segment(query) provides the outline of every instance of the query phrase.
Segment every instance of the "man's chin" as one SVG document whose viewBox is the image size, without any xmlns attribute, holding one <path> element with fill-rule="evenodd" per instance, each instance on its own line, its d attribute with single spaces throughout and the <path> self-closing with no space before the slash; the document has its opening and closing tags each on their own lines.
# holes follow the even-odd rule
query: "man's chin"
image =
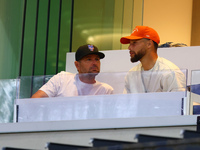
<svg viewBox="0 0 200 150">
<path fill-rule="evenodd" d="M 140 60 L 136 58 L 132 58 L 129 60 L 133 63 L 138 62 Z"/>
<path fill-rule="evenodd" d="M 100 72 L 98 71 L 92 71 L 88 74 L 95 75 L 95 76 Z"/>
<path fill-rule="evenodd" d="M 99 73 L 101 71 L 97 70 L 93 70 L 89 71 L 89 73 Z"/>
</svg>

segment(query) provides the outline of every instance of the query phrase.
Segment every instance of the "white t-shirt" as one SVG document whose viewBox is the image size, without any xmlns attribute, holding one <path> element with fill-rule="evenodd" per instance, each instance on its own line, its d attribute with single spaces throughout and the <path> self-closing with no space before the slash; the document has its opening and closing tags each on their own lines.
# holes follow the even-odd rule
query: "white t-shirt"
<svg viewBox="0 0 200 150">
<path fill-rule="evenodd" d="M 109 85 L 108 84 L 96 81 L 96 83 L 92 84 L 83 83 L 79 78 L 77 74 L 73 74 L 68 72 L 65 72 L 63 71 L 55 75 L 44 85 L 39 89 L 43 91 L 50 97 L 66 97 L 71 96 L 90 95 L 96 95 L 113 94 L 113 88 Z"/>
<path fill-rule="evenodd" d="M 153 68 L 147 71 L 144 71 L 142 67 L 141 63 L 129 70 L 129 71 L 125 78 L 125 86 L 124 93 L 136 93 L 155 92 L 165 92 L 180 91 L 184 91 L 186 88 L 186 78 L 182 71 L 174 64 L 168 60 L 164 58 L 158 57 L 158 58 Z"/>
</svg>

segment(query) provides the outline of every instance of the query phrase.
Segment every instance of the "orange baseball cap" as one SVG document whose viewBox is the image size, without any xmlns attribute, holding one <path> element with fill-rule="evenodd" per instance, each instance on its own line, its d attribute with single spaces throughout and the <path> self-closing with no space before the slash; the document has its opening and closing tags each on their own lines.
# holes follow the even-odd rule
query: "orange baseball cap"
<svg viewBox="0 0 200 150">
<path fill-rule="evenodd" d="M 160 41 L 160 39 L 158 33 L 152 28 L 151 28 L 147 26 L 136 26 L 134 30 L 133 31 L 130 36 L 126 36 L 121 38 L 120 41 L 123 44 L 129 44 L 130 42 L 130 40 L 141 39 L 143 38 L 150 39 L 157 43 L 158 45 Z"/>
</svg>

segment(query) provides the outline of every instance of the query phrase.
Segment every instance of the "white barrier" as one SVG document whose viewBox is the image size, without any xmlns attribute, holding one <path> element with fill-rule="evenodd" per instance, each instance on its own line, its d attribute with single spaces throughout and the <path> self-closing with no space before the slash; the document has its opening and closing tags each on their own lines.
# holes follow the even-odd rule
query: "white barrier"
<svg viewBox="0 0 200 150">
<path fill-rule="evenodd" d="M 29 99 L 17 99 L 16 104 L 18 107 L 16 114 L 17 122 L 26 122 L 49 121 L 72 120 L 100 119 L 115 118 L 123 118 L 144 117 L 167 116 L 178 116 L 183 114 L 183 100 L 186 92 L 162 92 L 160 93 L 156 93 L 134 94 L 120 94 L 108 95 L 86 96 L 67 97 L 53 98 Z"/>
<path fill-rule="evenodd" d="M 191 47 L 176 47 L 162 48 L 158 48 L 158 55 L 167 59 L 171 61 L 175 64 L 181 69 L 188 69 L 188 84 L 190 84 L 191 69 L 192 70 L 199 70 L 200 68 L 200 58 L 199 60 L 200 52 L 200 46 L 195 46 Z M 130 61 L 130 57 L 129 50 L 104 50 L 106 51 L 101 51 L 105 54 L 105 58 L 101 60 L 101 72 L 121 72 L 130 70 L 133 67 L 139 63 L 131 63 Z M 74 73 L 78 72 L 77 71 L 74 65 L 75 57 L 75 53 L 73 52 L 71 53 L 67 53 L 66 56 L 66 71 Z"/>
</svg>

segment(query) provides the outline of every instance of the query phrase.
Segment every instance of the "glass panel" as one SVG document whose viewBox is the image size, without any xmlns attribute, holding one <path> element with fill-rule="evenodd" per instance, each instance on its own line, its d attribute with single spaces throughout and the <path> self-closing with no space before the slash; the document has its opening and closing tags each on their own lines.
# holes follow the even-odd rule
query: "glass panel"
<svg viewBox="0 0 200 150">
<path fill-rule="evenodd" d="M 192 70 L 191 73 L 191 78 L 190 93 L 190 114 L 200 114 L 200 77 L 199 79 L 200 75 L 200 70 Z"/>
<path fill-rule="evenodd" d="M 93 74 L 81 74 L 80 76 L 73 74 L 63 73 L 56 77 L 52 77 L 47 89 L 51 91 L 51 87 L 56 88 L 51 93 L 56 93 L 56 97 L 53 94 L 51 98 L 39 99 L 38 98 L 17 100 L 17 104 L 21 105 L 19 111 L 20 115 L 19 119 L 20 122 L 35 121 L 45 121 L 66 120 L 89 119 L 118 118 L 141 117 L 164 116 L 182 115 L 186 114 L 185 105 L 187 104 L 184 100 L 186 96 L 186 70 L 166 70 L 162 71 L 157 71 L 146 74 L 149 78 L 145 78 L 143 83 L 141 72 L 116 72 Z M 30 80 L 34 81 L 35 89 L 39 89 L 44 82 L 42 81 L 47 77 L 23 77 L 23 81 L 21 78 L 20 95 L 24 96 L 27 92 L 23 90 L 27 88 L 27 84 L 30 89 Z M 127 94 L 123 93 L 126 86 L 126 76 L 131 74 L 137 79 L 133 81 L 128 81 L 135 86 L 128 86 L 134 90 L 138 87 L 137 91 L 130 90 L 131 92 Z M 150 83 L 149 91 L 145 91 L 145 86 L 144 84 L 146 80 L 150 80 L 146 83 Z M 94 79 L 97 81 L 95 85 L 85 83 L 90 81 Z M 109 89 L 113 88 L 113 93 L 105 91 Z M 23 82 L 27 80 L 26 86 L 22 87 Z M 91 92 L 95 87 L 96 89 L 92 94 Z M 69 77 L 71 80 L 71 84 L 69 84 Z M 35 111 L 33 116 L 31 111 Z M 96 88 L 97 84 L 101 85 Z M 66 95 L 67 92 L 70 95 Z"/>
<path fill-rule="evenodd" d="M 186 78 L 187 74 L 187 70 L 165 70 L 161 71 L 153 71 L 143 72 L 139 71 L 119 72 L 109 72 L 107 73 L 103 72 L 96 74 L 88 73 L 90 74 L 76 74 L 65 72 L 61 72 L 59 73 L 51 79 L 51 83 L 47 86 L 49 91 L 50 87 L 55 95 L 50 97 L 76 96 L 85 95 L 99 95 L 97 94 L 93 94 L 89 92 L 93 87 L 88 86 L 88 84 L 82 84 L 85 83 L 89 83 L 95 80 L 99 82 L 109 84 L 113 89 L 113 94 L 139 93 L 163 92 L 173 92 L 184 91 L 186 97 L 186 88 L 187 82 Z M 20 91 L 19 98 L 30 98 L 33 93 L 34 93 L 54 75 L 47 75 L 45 76 L 24 76 L 20 77 Z M 88 94 L 80 94 L 85 93 L 84 91 L 88 91 Z M 74 92 L 71 90 L 76 90 L 79 92 Z M 106 93 L 100 93 L 105 95 Z M 68 92 L 71 95 L 67 95 Z M 87 88 L 92 88 L 88 90 Z M 61 93 L 59 96 L 58 93 Z M 62 93 L 65 93 L 64 96 Z M 107 87 L 107 85 L 104 86 Z"/>
<path fill-rule="evenodd" d="M 142 12 L 143 0 L 108 0 L 75 0 L 74 3 L 73 31 L 72 42 L 72 51 L 76 51 L 79 46 L 87 43 L 96 45 L 100 50 L 106 50 L 121 49 L 120 38 L 125 35 L 130 35 L 135 25 L 142 25 Z"/>
<path fill-rule="evenodd" d="M 14 106 L 14 101 L 16 98 L 17 93 L 18 89 L 18 85 L 19 81 L 18 79 L 3 79 L 5 80 L 0 80 L 0 107 L 1 105 L 0 114 L 0 123 L 6 123 L 13 122 Z"/>
<path fill-rule="evenodd" d="M 60 31 L 61 29 L 60 35 L 60 39 L 59 59 L 58 68 L 58 72 L 65 70 L 66 58 L 66 52 L 70 52 L 71 37 L 71 25 L 72 17 L 71 19 L 72 11 L 72 1 L 70 0 L 62 0 L 62 7 L 61 24 Z"/>
<path fill-rule="evenodd" d="M 71 40 L 70 36 L 71 34 L 71 12 L 72 0 L 61 0 L 63 1 L 53 0 L 49 1 L 47 0 L 41 1 L 31 0 L 27 0 L 26 11 L 25 26 L 24 45 L 22 61 L 22 70 L 21 75 L 24 76 L 38 75 L 49 74 L 55 74 L 59 70 L 64 70 L 65 68 L 66 56 L 66 52 L 70 52 L 69 47 Z M 37 18 L 37 12 L 38 14 L 38 21 Z M 38 12 L 36 11 L 38 6 Z M 35 42 L 35 36 L 37 37 Z M 60 9 L 61 6 L 61 11 Z"/>
<path fill-rule="evenodd" d="M 43 1 L 39 1 L 38 19 L 37 36 L 36 47 L 35 60 L 35 64 L 34 75 L 43 75 L 45 71 L 44 72 L 45 64 L 45 56 L 46 44 L 47 26 L 48 8 L 48 0 L 41 0 Z M 31 73 L 30 75 L 32 75 Z"/>
<path fill-rule="evenodd" d="M 57 51 L 59 51 L 58 48 L 58 37 L 59 19 L 59 1 L 57 0 L 51 0 L 50 3 L 50 11 L 49 26 L 48 43 L 47 61 L 46 65 L 46 74 L 54 74 L 56 73 L 56 69 L 57 55 L 58 54 Z"/>
<path fill-rule="evenodd" d="M 22 99 L 23 98 L 29 98 L 44 84 L 53 76 L 51 75 L 47 75 L 45 76 L 21 76 L 20 79 L 20 86 L 18 98 Z"/>
<path fill-rule="evenodd" d="M 123 0 L 77 0 L 74 1 L 73 36 L 73 43 L 72 50 L 76 50 L 78 46 L 85 44 L 87 42 L 91 42 L 98 45 L 99 49 L 120 49 L 121 43 L 120 45 L 119 39 L 122 35 L 122 33 L 128 33 L 129 35 L 132 30 L 133 26 L 142 24 L 142 12 L 143 0 L 131 0 L 127 1 Z M 0 63 L 0 70 L 5 70 L 0 75 L 1 78 L 16 78 L 19 74 L 20 62 L 21 42 L 23 19 L 24 1 L 18 2 L 14 0 L 1 0 L 0 3 L 1 11 L 0 15 L 1 47 L 1 60 L 5 63 Z M 37 7 L 37 0 L 27 0 L 25 23 L 25 30 L 23 47 L 21 75 L 24 76 L 30 76 L 34 71 L 34 75 L 42 75 L 44 72 L 46 38 L 47 24 L 48 0 L 40 1 L 39 0 L 38 22 L 37 31 L 36 52 L 34 55 L 34 47 Z M 52 0 L 51 3 L 50 13 L 49 40 L 47 60 L 47 74 L 55 74 L 55 69 L 57 53 L 56 49 L 58 44 L 60 44 L 58 66 L 58 71 L 65 70 L 66 52 L 70 52 L 71 32 L 71 20 L 72 0 L 62 0 L 61 19 L 61 24 L 60 43 L 57 43 L 58 23 L 58 9 L 60 1 Z M 136 19 L 138 15 L 140 19 Z"/>
<path fill-rule="evenodd" d="M 72 49 L 73 51 L 79 47 L 81 45 L 85 45 L 83 44 L 90 43 L 96 45 L 100 49 L 104 49 L 106 48 L 110 49 L 112 44 L 112 41 L 110 40 L 106 42 L 104 42 L 110 38 L 107 39 L 106 36 L 111 35 L 113 34 L 112 29 L 113 31 L 114 1 L 116 0 L 75 0 L 74 3 L 74 11 L 73 24 Z M 105 44 L 100 44 L 100 43 L 104 43 Z"/>
<path fill-rule="evenodd" d="M 37 40 L 36 47 L 35 62 L 35 66 L 34 75 L 43 75 L 44 73 L 46 71 L 46 74 L 55 74 L 56 72 L 56 66 L 57 68 L 58 67 L 59 72 L 60 71 L 65 69 L 66 57 L 65 53 L 71 51 L 69 50 L 70 44 L 71 22 L 71 11 L 72 1 L 70 0 L 61 0 L 63 1 L 54 0 L 50 2 L 49 27 L 49 29 L 47 25 L 48 18 L 48 0 L 43 0 L 45 1 L 39 1 L 38 24 Z M 59 11 L 61 11 L 60 30 L 60 34 L 59 33 Z M 45 60 L 45 55 L 46 45 L 47 47 L 48 51 L 47 52 L 47 60 Z M 45 67 L 45 61 L 47 61 L 46 66 L 47 64 L 47 67 L 44 71 Z M 59 57 L 58 60 L 58 66 L 57 66 L 56 65 L 57 61 L 57 57 Z M 61 10 L 59 10 L 60 4 L 61 1 Z M 60 35 L 60 37 L 59 36 L 60 41 L 58 41 L 58 36 Z M 48 38 L 45 36 L 49 35 Z M 59 45 L 59 49 L 58 51 L 58 47 Z M 48 41 L 48 45 L 45 44 L 47 44 Z"/>
<path fill-rule="evenodd" d="M 24 1 L 20 0 L 21 1 L 11 0 L 0 0 L 0 51 L 0 79 L 9 79 L 18 77 L 19 71 L 20 56 L 21 46 L 21 39 L 22 25 L 23 11 L 23 7 Z"/>
<path fill-rule="evenodd" d="M 33 59 L 34 50 L 35 34 L 35 28 L 36 22 L 35 24 L 36 18 L 36 11 L 37 1 L 35 0 L 28 0 L 27 3 L 26 13 L 25 22 L 24 40 L 23 51 L 22 64 L 21 69 L 22 67 L 21 75 L 24 76 L 28 76 L 32 75 Z"/>
<path fill-rule="evenodd" d="M 183 93 L 177 92 L 163 92 L 161 93 L 150 93 L 128 94 L 101 95 L 95 96 L 88 96 L 62 97 L 54 98 L 28 99 L 21 99 L 16 102 L 19 107 L 18 122 L 28 122 L 49 121 L 72 120 L 100 119 L 117 118 L 129 118 L 138 117 L 173 116 L 178 116 L 182 115 L 182 103 Z"/>
</svg>

